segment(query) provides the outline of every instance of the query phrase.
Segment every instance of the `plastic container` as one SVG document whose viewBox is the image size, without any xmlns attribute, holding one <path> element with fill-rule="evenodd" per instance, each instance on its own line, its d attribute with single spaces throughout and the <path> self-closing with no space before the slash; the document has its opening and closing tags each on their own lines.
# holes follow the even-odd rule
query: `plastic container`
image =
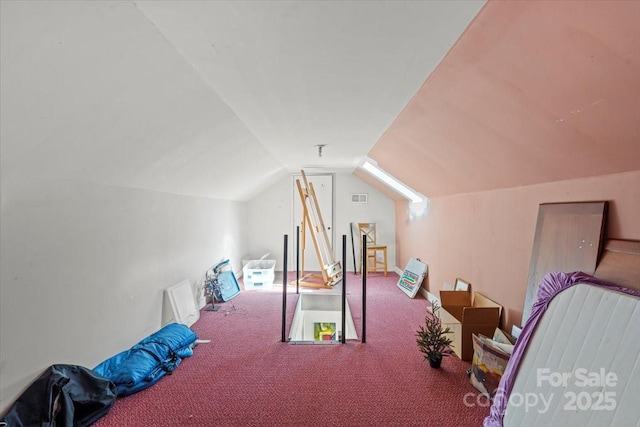
<svg viewBox="0 0 640 427">
<path fill-rule="evenodd" d="M 263 289 L 272 289 L 273 284 L 275 277 L 275 268 L 276 260 L 271 260 L 262 259 L 258 260 L 250 260 L 243 266 L 243 276 L 244 290 Z"/>
</svg>

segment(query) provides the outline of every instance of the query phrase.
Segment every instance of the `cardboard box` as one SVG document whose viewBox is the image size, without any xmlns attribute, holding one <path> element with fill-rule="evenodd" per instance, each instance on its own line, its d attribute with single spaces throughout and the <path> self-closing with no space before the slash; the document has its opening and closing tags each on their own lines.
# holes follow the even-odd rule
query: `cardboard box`
<svg viewBox="0 0 640 427">
<path fill-rule="evenodd" d="M 453 352 L 462 360 L 471 361 L 474 354 L 472 334 L 493 336 L 495 330 L 499 325 L 502 306 L 477 292 L 472 295 L 470 291 L 440 291 L 440 298 L 442 307 L 439 311 L 443 327 L 449 327 L 453 333 L 449 336 L 453 342 Z"/>
</svg>

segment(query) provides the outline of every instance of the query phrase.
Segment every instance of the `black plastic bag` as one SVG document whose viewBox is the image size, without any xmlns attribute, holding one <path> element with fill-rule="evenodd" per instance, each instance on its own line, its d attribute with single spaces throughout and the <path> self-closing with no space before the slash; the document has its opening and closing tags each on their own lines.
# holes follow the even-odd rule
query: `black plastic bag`
<svg viewBox="0 0 640 427">
<path fill-rule="evenodd" d="M 98 375 L 88 368 L 75 365 L 58 364 L 51 366 L 22 393 L 0 421 L 6 423 L 7 427 L 78 427 L 89 426 L 107 413 L 113 405 L 116 399 L 116 387 L 112 382 Z"/>
</svg>

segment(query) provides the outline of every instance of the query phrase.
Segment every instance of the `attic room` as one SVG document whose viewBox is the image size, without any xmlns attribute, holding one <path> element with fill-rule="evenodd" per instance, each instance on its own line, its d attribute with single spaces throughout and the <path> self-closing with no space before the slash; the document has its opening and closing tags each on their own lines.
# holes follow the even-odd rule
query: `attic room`
<svg viewBox="0 0 640 427">
<path fill-rule="evenodd" d="M 65 363 L 91 367 L 159 330 L 166 321 L 164 289 L 186 279 L 198 295 L 206 270 L 226 258 L 240 280 L 244 260 L 270 254 L 281 277 L 284 263 L 283 236 L 294 234 L 295 178 L 301 172 L 332 179 L 331 236 L 336 257 L 341 257 L 340 236 L 350 236 L 353 222 L 376 222 L 388 252 L 389 281 L 396 281 L 411 258 L 429 265 L 417 299 L 397 299 L 421 320 L 428 292 L 436 295 L 457 278 L 465 278 L 476 291 L 502 305 L 500 324 L 505 331 L 521 326 L 540 204 L 606 201 L 608 208 L 602 239 L 640 240 L 640 1 L 448 1 L 306 2 L 42 1 L 0 0 L 0 415 L 50 364 Z M 464 373 L 469 364 L 450 356 L 442 372 L 455 376 L 456 394 L 437 402 L 449 412 L 433 412 L 432 395 L 411 402 L 435 425 L 480 425 L 490 408 L 465 408 L 462 397 L 473 389 Z M 401 308 L 387 311 L 383 304 L 370 322 L 396 318 L 411 345 L 397 366 L 425 365 L 413 343 L 416 324 Z M 362 167 L 368 160 L 429 200 L 424 211 L 414 213 L 406 197 L 377 180 Z M 398 413 L 380 413 L 360 400 L 351 406 L 366 409 L 356 421 L 330 412 L 332 425 L 391 425 Z M 347 345 L 375 369 L 382 369 L 376 344 L 393 345 L 393 334 L 371 328 L 368 343 Z M 242 323 L 243 315 L 199 319 L 214 348 L 223 321 Z M 311 351 L 309 346 L 280 350 L 278 322 L 262 326 L 275 354 Z M 144 424 L 114 413 L 104 418 L 106 425 L 177 425 L 186 422 L 152 420 Z M 244 292 L 258 310 L 272 303 L 278 311 L 278 294 Z M 229 425 L 286 425 L 236 412 Z M 401 384 L 429 388 L 434 380 L 427 366 Z M 196 354 L 165 381 L 176 381 L 191 362 L 217 372 L 216 360 L 195 362 Z M 306 392 L 308 388 L 293 381 L 295 369 L 283 367 L 281 386 Z M 193 425 L 216 425 L 216 414 L 202 422 L 200 405 L 184 415 Z M 231 379 L 214 387 L 212 400 L 245 380 Z M 393 402 L 394 411 L 407 411 L 406 425 L 411 425 L 416 407 Z M 142 393 L 115 403 L 134 413 Z M 246 364 L 259 351 L 239 344 Z M 350 258 L 342 269 L 359 282 Z M 335 354 L 335 359 L 358 365 L 357 357 Z M 274 412 L 247 399 L 250 411 Z M 352 203 L 353 195 L 367 194 L 367 203 Z M 288 273 L 296 269 L 290 244 Z M 632 278 L 625 286 L 640 290 L 640 282 Z"/>
</svg>

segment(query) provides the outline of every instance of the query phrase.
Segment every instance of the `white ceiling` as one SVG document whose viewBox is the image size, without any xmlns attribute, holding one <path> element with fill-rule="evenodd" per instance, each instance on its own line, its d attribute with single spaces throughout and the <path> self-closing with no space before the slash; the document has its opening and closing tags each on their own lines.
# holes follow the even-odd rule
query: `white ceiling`
<svg viewBox="0 0 640 427">
<path fill-rule="evenodd" d="M 1 110 L 2 174 L 53 176 L 105 184 L 205 197 L 245 200 L 282 175 L 303 168 L 353 169 L 391 124 L 482 7 L 482 1 L 302 1 L 224 2 L 220 1 L 54 2 L 1 2 Z M 317 144 L 327 144 L 320 159 Z"/>
</svg>

